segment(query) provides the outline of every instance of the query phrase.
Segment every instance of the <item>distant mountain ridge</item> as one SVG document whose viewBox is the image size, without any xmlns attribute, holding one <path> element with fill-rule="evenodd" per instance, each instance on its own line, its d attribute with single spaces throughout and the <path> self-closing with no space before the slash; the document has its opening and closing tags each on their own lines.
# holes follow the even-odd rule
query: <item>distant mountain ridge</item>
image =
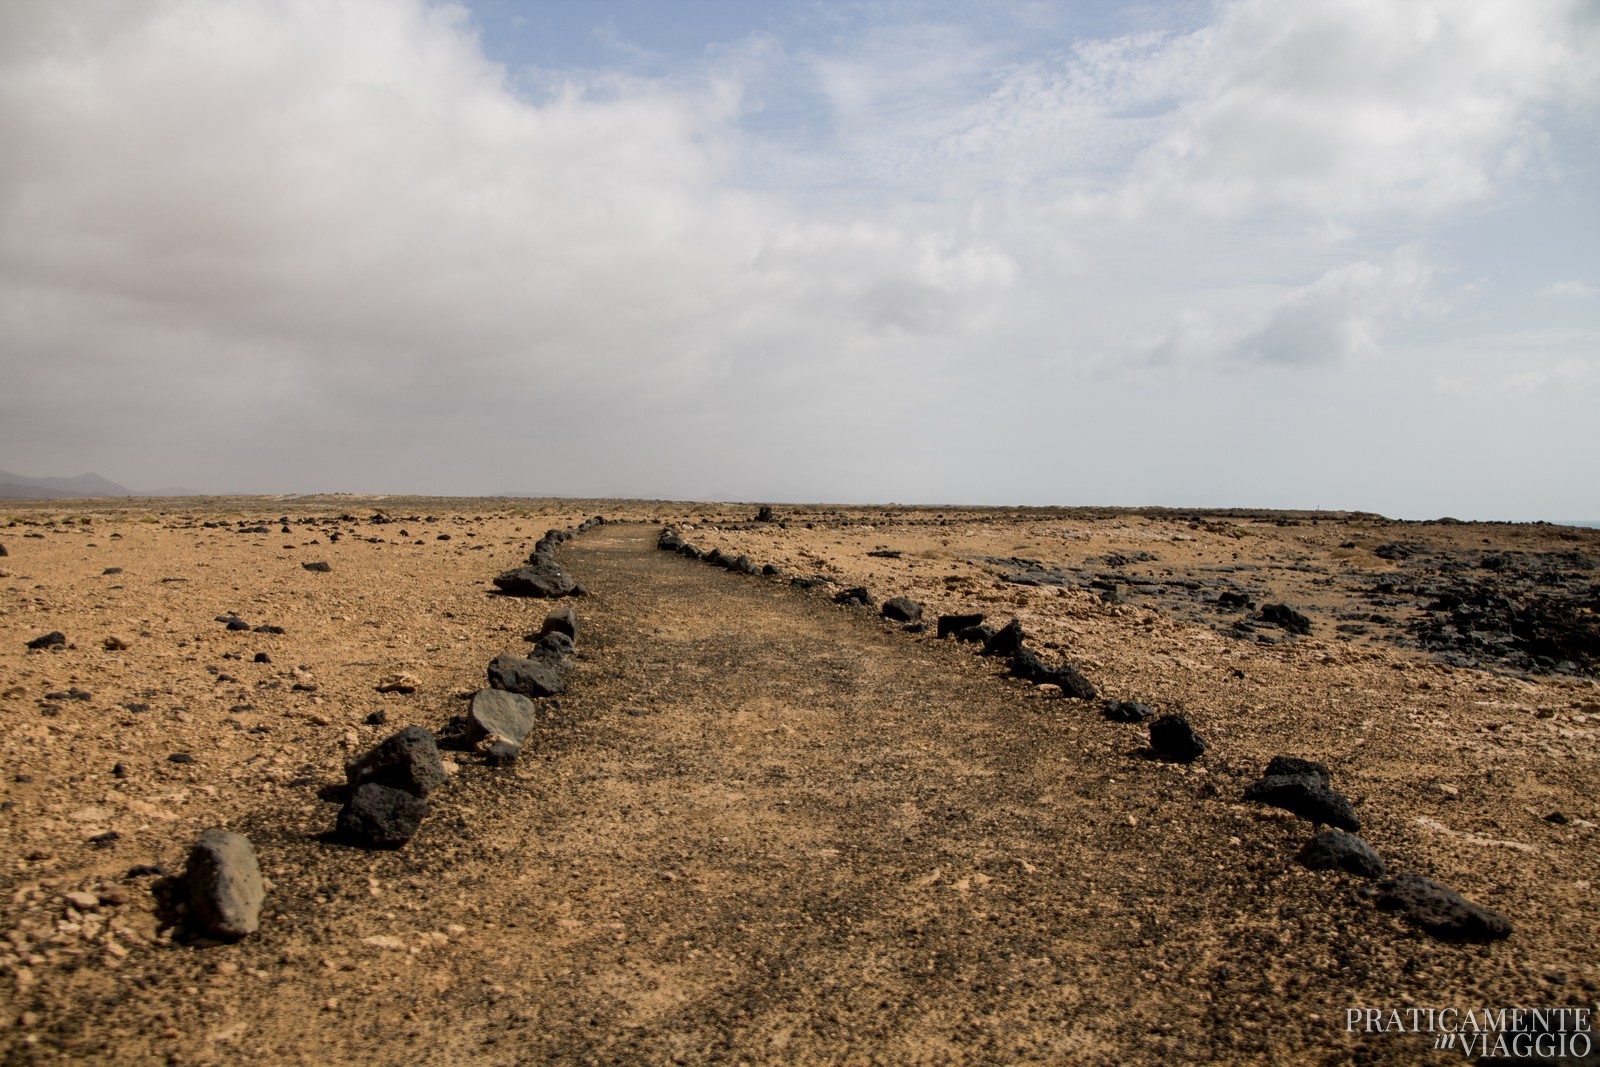
<svg viewBox="0 0 1600 1067">
<path fill-rule="evenodd" d="M 72 477 L 31 477 L 0 470 L 0 499 L 53 499 L 80 498 L 193 496 L 204 495 L 195 490 L 177 487 L 155 490 L 133 490 L 93 473 L 86 473 Z"/>
</svg>

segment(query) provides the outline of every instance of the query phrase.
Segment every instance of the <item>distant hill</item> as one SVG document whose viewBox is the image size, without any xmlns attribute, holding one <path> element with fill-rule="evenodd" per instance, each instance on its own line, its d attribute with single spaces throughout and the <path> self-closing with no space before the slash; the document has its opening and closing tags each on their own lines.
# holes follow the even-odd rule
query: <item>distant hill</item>
<svg viewBox="0 0 1600 1067">
<path fill-rule="evenodd" d="M 169 496 L 191 496 L 204 495 L 194 490 L 177 487 L 151 491 L 133 490 L 93 473 L 86 473 L 72 477 L 31 477 L 0 470 L 0 499 L 34 499 Z"/>
</svg>

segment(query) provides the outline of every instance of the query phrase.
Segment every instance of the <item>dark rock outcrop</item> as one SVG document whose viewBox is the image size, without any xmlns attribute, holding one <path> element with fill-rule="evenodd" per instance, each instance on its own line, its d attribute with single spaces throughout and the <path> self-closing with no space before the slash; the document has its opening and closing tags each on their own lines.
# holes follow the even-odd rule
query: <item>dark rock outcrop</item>
<svg viewBox="0 0 1600 1067">
<path fill-rule="evenodd" d="M 1268 772 L 1245 789 L 1244 799 L 1263 803 L 1289 811 L 1316 824 L 1324 824 L 1354 833 L 1360 830 L 1360 821 L 1350 801 L 1343 795 L 1331 789 L 1327 770 L 1323 765 L 1288 757 L 1278 757 L 1268 766 Z"/>
<path fill-rule="evenodd" d="M 1142 723 L 1155 718 L 1155 710 L 1148 705 L 1140 702 L 1108 700 L 1103 707 L 1103 716 L 1109 720 L 1126 723 Z"/>
<path fill-rule="evenodd" d="M 40 650 L 53 647 L 64 647 L 68 642 L 63 632 L 53 631 L 28 641 L 26 648 L 34 650 Z"/>
<path fill-rule="evenodd" d="M 552 632 L 538 638 L 531 652 L 532 658 L 547 660 L 565 670 L 564 658 L 575 651 L 575 642 L 563 632 Z"/>
<path fill-rule="evenodd" d="M 1291 633 L 1309 636 L 1311 632 L 1311 623 L 1308 617 L 1284 604 L 1265 604 L 1259 613 L 1262 621 L 1276 625 Z"/>
<path fill-rule="evenodd" d="M 1331 773 L 1328 767 L 1320 762 L 1292 756 L 1279 755 L 1271 758 L 1262 777 L 1289 775 L 1311 776 L 1319 780 L 1324 787 L 1331 787 Z"/>
<path fill-rule="evenodd" d="M 570 605 L 554 609 L 547 614 L 534 638 L 536 640 L 552 633 L 563 634 L 575 642 L 580 627 L 575 610 Z"/>
<path fill-rule="evenodd" d="M 970 626 L 956 632 L 957 640 L 964 643 L 977 643 L 985 645 L 997 635 L 998 631 L 987 623 Z"/>
</svg>

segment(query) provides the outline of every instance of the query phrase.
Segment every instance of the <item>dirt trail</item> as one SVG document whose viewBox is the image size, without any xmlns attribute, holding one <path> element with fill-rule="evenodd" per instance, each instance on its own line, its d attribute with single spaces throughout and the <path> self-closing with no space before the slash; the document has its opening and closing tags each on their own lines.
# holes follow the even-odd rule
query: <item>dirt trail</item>
<svg viewBox="0 0 1600 1067">
<path fill-rule="evenodd" d="M 869 612 L 653 550 L 656 527 L 608 524 L 561 548 L 563 562 L 593 593 L 579 602 L 581 657 L 559 715 L 511 772 L 466 765 L 415 839 L 399 853 L 365 853 L 316 841 L 332 810 L 263 810 L 245 827 L 277 875 L 267 928 L 241 944 L 170 951 L 124 970 L 113 993 L 86 981 L 77 995 L 82 1028 L 59 1047 L 130 1062 L 219 1063 L 240 1057 L 320 1063 L 1018 1063 L 1325 1062 L 1353 1056 L 1432 1061 L 1418 1039 L 1344 1034 L 1346 1007 L 1461 1002 L 1494 976 L 1491 949 L 1434 946 L 1356 900 L 1351 880 L 1300 870 L 1289 861 L 1310 827 L 1235 803 L 1246 769 L 1229 767 L 1225 752 L 1193 771 L 1140 758 L 1143 730 L 1104 722 L 1081 703 L 1044 697 L 954 643 L 906 634 Z M 49 1056 L 12 1046 L 15 1062 Z M 530 625 L 547 604 L 529 602 Z"/>
</svg>

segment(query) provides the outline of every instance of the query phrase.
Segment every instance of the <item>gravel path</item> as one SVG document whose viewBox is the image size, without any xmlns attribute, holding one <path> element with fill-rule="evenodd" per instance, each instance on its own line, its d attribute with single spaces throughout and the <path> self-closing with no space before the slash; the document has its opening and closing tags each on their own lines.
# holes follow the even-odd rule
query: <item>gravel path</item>
<svg viewBox="0 0 1600 1067">
<path fill-rule="evenodd" d="M 537 943 L 503 948 L 533 1009 L 514 1042 L 531 1059 L 558 1062 L 1172 1062 L 1206 1059 L 1314 1060 L 1345 1039 L 1335 1018 L 1366 978 L 1347 973 L 1372 951 L 1332 946 L 1350 926 L 1379 922 L 1349 901 L 1341 879 L 1302 873 L 1263 844 L 1248 852 L 1229 836 L 1267 831 L 1297 843 L 1301 829 L 1216 800 L 1209 776 L 1140 759 L 1141 730 L 1103 722 L 1083 704 L 1041 697 L 953 643 L 908 635 L 866 611 L 653 551 L 654 529 L 608 526 L 564 550 L 569 565 L 596 594 L 580 605 L 588 623 L 569 747 L 550 752 L 550 771 L 509 798 L 500 838 L 517 871 L 505 888 L 538 933 Z M 1286 897 L 1274 900 L 1273 882 L 1299 883 Z"/>
</svg>

